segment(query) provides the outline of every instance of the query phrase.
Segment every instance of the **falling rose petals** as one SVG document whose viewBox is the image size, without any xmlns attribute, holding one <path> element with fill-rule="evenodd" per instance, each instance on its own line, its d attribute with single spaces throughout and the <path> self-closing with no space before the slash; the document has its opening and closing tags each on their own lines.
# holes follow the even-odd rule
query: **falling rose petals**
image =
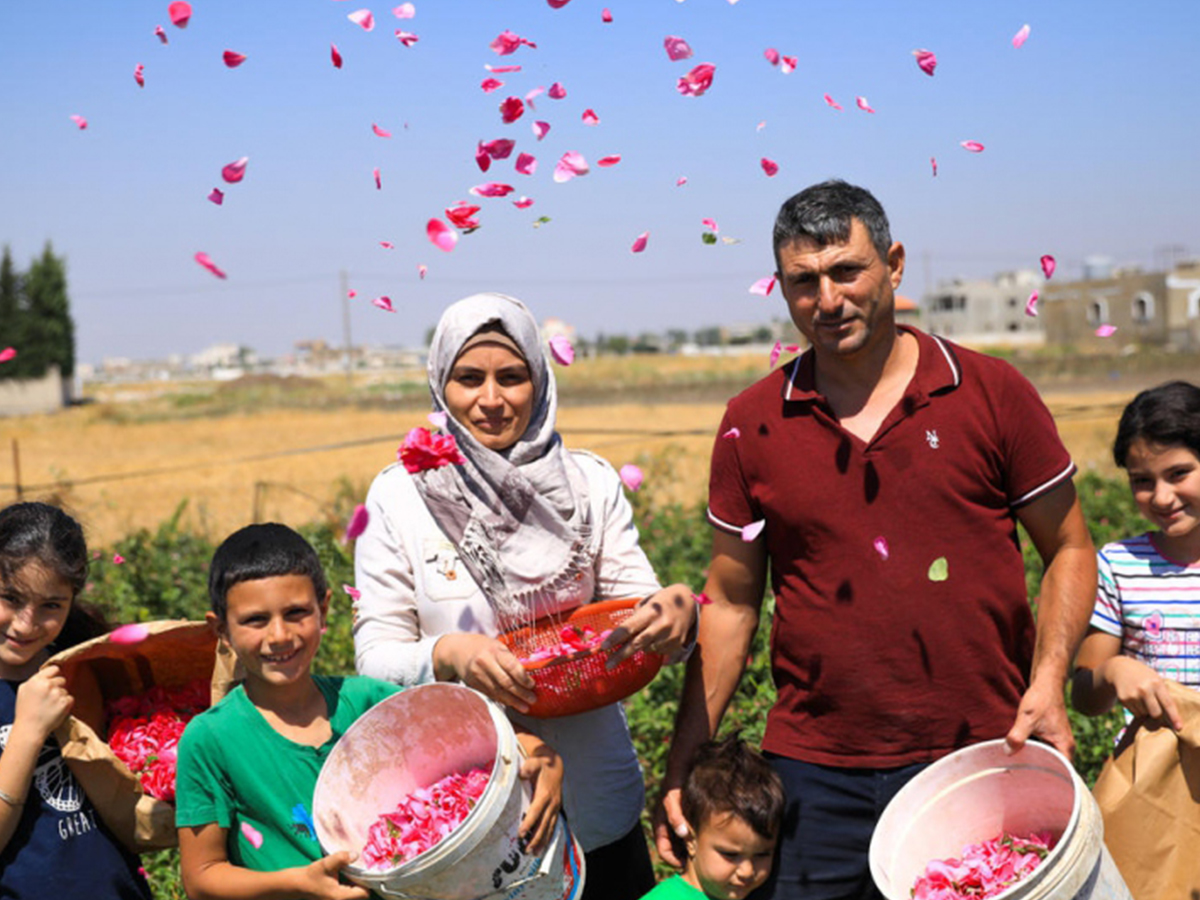
<svg viewBox="0 0 1200 900">
<path fill-rule="evenodd" d="M 501 74 L 519 72 L 523 69 L 521 65 L 516 65 L 494 66 L 489 64 L 485 64 L 484 68 L 488 71 L 494 74 Z"/>
<path fill-rule="evenodd" d="M 77 114 L 72 114 L 69 118 L 75 123 L 80 130 L 85 130 L 88 126 L 88 122 L 86 118 Z"/>
<path fill-rule="evenodd" d="M 477 149 L 475 156 L 475 160 L 481 172 L 486 172 L 490 169 L 491 163 L 491 158 L 481 147 Z"/>
<path fill-rule="evenodd" d="M 767 48 L 764 52 L 764 58 L 773 66 L 777 66 L 780 61 L 780 53 L 774 48 Z"/>
<path fill-rule="evenodd" d="M 489 47 L 499 55 L 508 55 L 513 53 L 522 45 L 526 45 L 536 49 L 536 44 L 528 40 L 517 35 L 506 29 L 491 42 L 489 43 Z"/>
<path fill-rule="evenodd" d="M 552 99 L 564 99 L 567 95 L 566 87 L 560 82 L 554 82 L 547 91 L 547 96 Z"/>
<path fill-rule="evenodd" d="M 911 51 L 920 69 L 929 76 L 933 76 L 937 63 L 936 55 L 931 51 L 924 49 L 920 49 Z"/>
<path fill-rule="evenodd" d="M 768 177 L 773 177 L 779 172 L 779 167 L 777 163 L 769 158 L 763 157 L 760 161 L 761 168 Z"/>
<path fill-rule="evenodd" d="M 384 138 L 392 138 L 392 133 L 373 123 L 372 128 L 373 133 L 379 137 Z"/>
<path fill-rule="evenodd" d="M 505 83 L 492 77 L 488 77 L 482 81 L 480 87 L 486 93 L 491 93 L 503 86 Z"/>
<path fill-rule="evenodd" d="M 544 88 L 539 86 L 529 91 L 525 94 L 525 102 L 531 110 L 535 108 L 534 103 L 535 98 L 546 91 Z"/>
<path fill-rule="evenodd" d="M 632 492 L 636 492 L 642 484 L 644 479 L 644 474 L 638 466 L 631 464 L 625 464 L 618 470 L 618 474 L 622 482 L 627 489 Z"/>
<path fill-rule="evenodd" d="M 248 822 L 243 821 L 240 826 L 241 832 L 248 842 L 256 849 L 260 849 L 264 841 L 263 834 Z"/>
<path fill-rule="evenodd" d="M 509 96 L 501 103 L 499 108 L 503 123 L 510 124 L 520 118 L 524 111 L 524 104 L 520 98 Z"/>
<path fill-rule="evenodd" d="M 684 96 L 702 96 L 711 86 L 715 70 L 715 65 L 708 63 L 701 63 L 696 66 L 678 80 L 676 87 L 678 92 Z"/>
<path fill-rule="evenodd" d="M 516 171 L 521 174 L 532 176 L 536 170 L 537 164 L 536 158 L 530 154 L 525 153 L 521 153 L 518 157 L 515 164 Z"/>
<path fill-rule="evenodd" d="M 427 273 L 427 266 L 421 263 L 418 267 L 418 271 L 419 279 L 424 280 Z"/>
<path fill-rule="evenodd" d="M 866 98 L 862 96 L 856 96 L 856 105 L 863 111 L 874 114 L 875 110 L 871 108 Z"/>
<path fill-rule="evenodd" d="M 1041 266 L 1044 276 L 1047 280 L 1051 279 L 1056 269 L 1056 261 L 1054 256 L 1048 254 L 1041 256 L 1040 261 Z"/>
<path fill-rule="evenodd" d="M 631 247 L 631 252 L 636 253 L 640 253 L 644 251 L 647 245 L 648 241 L 649 232 L 644 232 L 636 238 Z"/>
<path fill-rule="evenodd" d="M 345 541 L 356 540 L 365 530 L 369 521 L 369 514 L 365 504 L 359 504 L 354 508 L 346 527 L 344 537 Z"/>
<path fill-rule="evenodd" d="M 134 75 L 135 82 L 137 83 L 140 88 L 144 88 L 145 81 L 144 76 L 144 65 L 140 63 L 135 66 Z"/>
<path fill-rule="evenodd" d="M 18 354 L 16 348 L 9 346 L 0 350 L 0 363 L 8 362 L 15 358 Z"/>
<path fill-rule="evenodd" d="M 769 354 L 769 369 L 773 369 L 778 361 L 783 351 L 782 342 L 776 341 Z"/>
<path fill-rule="evenodd" d="M 410 47 L 419 41 L 419 37 L 415 33 L 409 32 L 399 29 L 395 30 L 395 36 L 400 43 L 406 47 Z"/>
<path fill-rule="evenodd" d="M 1039 292 L 1035 290 L 1030 295 L 1025 306 L 1025 314 L 1030 317 L 1037 317 L 1038 315 L 1037 303 L 1039 299 Z"/>
<path fill-rule="evenodd" d="M 759 122 L 756 127 L 756 131 L 761 132 L 766 126 L 766 120 Z"/>
<path fill-rule="evenodd" d="M 354 289 L 348 289 L 346 295 L 348 299 L 354 299 L 357 295 L 357 291 Z"/>
<path fill-rule="evenodd" d="M 832 98 L 830 94 L 827 93 L 823 95 L 824 102 L 832 108 L 839 111 L 844 108 Z"/>
<path fill-rule="evenodd" d="M 207 198 L 208 200 L 217 205 L 223 205 L 224 193 L 218 188 L 214 188 Z"/>
<path fill-rule="evenodd" d="M 487 182 L 470 188 L 468 192 L 475 196 L 488 197 L 504 197 L 515 189 L 510 185 L 494 182 Z"/>
<path fill-rule="evenodd" d="M 584 157 L 576 151 L 566 151 L 556 164 L 553 176 L 554 180 L 559 183 L 568 181 L 575 177 L 588 174 L 590 169 Z"/>
<path fill-rule="evenodd" d="M 508 158 L 511 154 L 515 146 L 515 141 L 508 139 L 495 139 L 485 142 L 480 142 L 478 146 L 480 150 L 488 155 L 491 159 L 500 160 Z"/>
<path fill-rule="evenodd" d="M 584 111 L 582 115 L 582 120 L 585 125 L 595 126 L 600 124 L 600 119 L 593 110 L 589 108 Z"/>
<path fill-rule="evenodd" d="M 559 364 L 563 366 L 569 366 L 574 362 L 575 356 L 575 350 L 570 340 L 562 335 L 555 335 L 549 339 L 549 349 L 554 360 Z"/>
<path fill-rule="evenodd" d="M 608 8 L 603 8 L 601 17 L 603 23 L 610 23 L 614 20 L 611 12 Z"/>
<path fill-rule="evenodd" d="M 774 276 L 761 278 L 753 283 L 750 287 L 748 292 L 765 297 L 769 295 L 775 286 L 776 280 Z"/>
<path fill-rule="evenodd" d="M 391 299 L 387 295 L 378 297 L 372 299 L 372 305 L 386 312 L 395 312 Z"/>
<path fill-rule="evenodd" d="M 1101 324 L 1095 331 L 1095 335 L 1100 338 L 1106 338 L 1112 336 L 1117 330 L 1116 326 L 1109 324 Z"/>
<path fill-rule="evenodd" d="M 247 57 L 243 54 L 228 49 L 223 52 L 223 60 L 226 67 L 231 68 L 236 68 L 246 61 Z"/>
<path fill-rule="evenodd" d="M 332 63 L 335 68 L 341 69 L 343 64 L 343 59 L 336 45 L 331 43 L 331 59 Z"/>
<path fill-rule="evenodd" d="M 737 426 L 732 427 L 722 434 L 722 438 L 728 440 L 735 440 L 740 438 L 741 434 L 740 430 Z"/>
<path fill-rule="evenodd" d="M 379 168 L 375 167 L 372 172 L 375 185 L 377 189 L 381 189 L 381 173 Z"/>
<path fill-rule="evenodd" d="M 714 219 L 708 218 L 703 218 L 701 224 L 714 234 L 720 233 L 717 222 Z"/>
<path fill-rule="evenodd" d="M 446 216 L 456 228 L 464 230 L 479 228 L 480 222 L 473 217 L 480 211 L 481 207 L 469 204 L 464 201 L 460 201 L 456 206 L 444 209 Z"/>
<path fill-rule="evenodd" d="M 781 66 L 780 66 L 782 74 L 790 74 L 798 67 L 798 57 L 783 55 L 781 58 Z"/>
<path fill-rule="evenodd" d="M 361 597 L 361 591 L 355 587 L 349 584 L 343 583 L 342 586 L 343 591 L 353 600 L 358 601 Z"/>
<path fill-rule="evenodd" d="M 521 210 L 533 205 L 534 200 L 528 197 L 522 196 L 518 200 L 512 201 L 514 206 Z"/>
<path fill-rule="evenodd" d="M 427 224 L 427 235 L 430 241 L 446 253 L 452 251 L 459 238 L 459 234 L 439 219 L 431 218 Z"/>
<path fill-rule="evenodd" d="M 390 241 L 381 241 L 380 246 L 385 249 L 394 249 L 394 244 Z"/>
<path fill-rule="evenodd" d="M 688 180 L 686 176 L 682 176 L 677 179 L 675 183 L 676 187 L 680 187 L 686 184 Z"/>
<path fill-rule="evenodd" d="M 368 32 L 374 29 L 374 18 L 372 12 L 368 9 L 361 9 L 348 14 L 348 19 L 352 22 L 358 25 Z"/>
<path fill-rule="evenodd" d="M 546 0 L 549 6 L 554 9 L 559 9 L 565 7 L 571 0 Z"/>
<path fill-rule="evenodd" d="M 410 19 L 414 17 L 416 12 L 414 4 L 410 2 L 406 2 L 394 8 L 392 11 L 395 17 L 399 19 Z"/>
<path fill-rule="evenodd" d="M 532 129 L 537 140 L 542 140 L 549 131 L 551 127 L 549 123 L 542 121 L 536 121 L 532 123 Z"/>
<path fill-rule="evenodd" d="M 888 559 L 890 554 L 888 542 L 884 537 L 881 536 L 874 539 L 873 543 L 873 547 L 884 562 Z"/>
<path fill-rule="evenodd" d="M 168 37 L 165 31 L 161 25 L 156 25 L 153 34 L 159 38 L 162 44 L 168 44 Z"/>
<path fill-rule="evenodd" d="M 746 543 L 752 542 L 761 534 L 765 527 L 765 519 L 761 519 L 750 524 L 741 529 L 741 539 Z"/>
<path fill-rule="evenodd" d="M 147 639 L 150 633 L 148 628 L 139 622 L 118 627 L 108 635 L 108 642 L 127 645 L 139 643 Z"/>
<path fill-rule="evenodd" d="M 125 558 L 118 553 L 114 553 L 112 560 L 114 565 L 120 565 L 125 562 Z"/>
<path fill-rule="evenodd" d="M 931 157 L 930 162 L 932 173 L 932 177 L 936 177 L 938 172 L 938 166 L 937 161 L 935 157 Z"/>
<path fill-rule="evenodd" d="M 1012 46 L 1015 48 L 1020 48 L 1025 43 L 1029 36 L 1030 32 L 1030 24 L 1025 24 L 1014 36 L 1012 39 Z"/>
<path fill-rule="evenodd" d="M 223 180 L 228 183 L 237 183 L 243 180 L 248 161 L 248 157 L 243 157 L 234 162 L 230 163 L 223 167 L 221 172 Z"/>
<path fill-rule="evenodd" d="M 448 419 L 448 414 L 443 411 L 434 411 L 427 414 L 426 418 L 434 427 L 444 431 L 447 427 Z"/>
<path fill-rule="evenodd" d="M 675 36 L 667 36 L 664 40 L 664 47 L 669 58 L 673 61 L 677 61 L 693 57 L 693 51 L 687 41 L 681 37 Z"/>
<path fill-rule="evenodd" d="M 710 605 L 712 601 L 705 593 L 701 592 L 700 594 L 692 594 L 693 598 L 696 603 L 701 606 Z"/>
<path fill-rule="evenodd" d="M 226 279 L 227 276 L 225 272 L 215 265 L 207 253 L 203 252 L 198 252 L 193 256 L 196 262 L 215 276 L 221 279 Z"/>
<path fill-rule="evenodd" d="M 168 7 L 168 14 L 173 25 L 181 29 L 186 27 L 192 14 L 192 9 L 191 5 L 183 0 L 175 0 L 175 2 L 171 2 Z"/>
<path fill-rule="evenodd" d="M 959 144 L 966 150 L 973 153 L 978 153 L 983 152 L 985 148 L 982 143 L 975 141 L 963 141 Z"/>
</svg>

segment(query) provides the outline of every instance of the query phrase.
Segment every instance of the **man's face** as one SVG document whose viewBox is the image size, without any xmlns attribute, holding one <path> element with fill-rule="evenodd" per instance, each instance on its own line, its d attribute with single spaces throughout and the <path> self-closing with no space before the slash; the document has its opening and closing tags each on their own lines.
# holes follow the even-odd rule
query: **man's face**
<svg viewBox="0 0 1200 900">
<path fill-rule="evenodd" d="M 793 322 L 812 344 L 819 354 L 849 357 L 875 345 L 894 329 L 894 292 L 901 282 L 904 265 L 904 250 L 901 244 L 893 242 L 886 260 L 880 259 L 866 228 L 859 220 L 853 219 L 848 241 L 819 246 L 811 240 L 795 239 L 781 244 L 777 253 L 779 270 L 776 274 Z"/>
</svg>

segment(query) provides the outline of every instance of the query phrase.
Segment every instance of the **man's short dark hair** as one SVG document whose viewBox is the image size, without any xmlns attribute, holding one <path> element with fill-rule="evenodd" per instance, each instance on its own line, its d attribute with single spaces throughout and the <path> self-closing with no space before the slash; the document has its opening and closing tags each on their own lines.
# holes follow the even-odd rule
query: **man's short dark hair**
<svg viewBox="0 0 1200 900">
<path fill-rule="evenodd" d="M 886 262 L 892 243 L 887 215 L 879 202 L 868 190 L 837 179 L 833 179 L 809 187 L 791 197 L 782 204 L 776 218 L 773 234 L 773 246 L 777 270 L 779 266 L 779 247 L 794 239 L 810 240 L 823 247 L 831 243 L 843 243 L 849 240 L 854 218 L 862 222 L 880 258 Z"/>
<path fill-rule="evenodd" d="M 683 814 L 696 834 L 714 815 L 733 814 L 747 823 L 757 834 L 766 839 L 775 839 L 779 832 L 786 802 L 782 781 L 767 761 L 735 734 L 721 740 L 707 742 L 698 749 L 692 760 L 691 767 L 683 788 L 681 802 Z"/>
<path fill-rule="evenodd" d="M 227 612 L 227 594 L 232 587 L 242 582 L 289 575 L 298 575 L 310 578 L 318 602 L 323 601 L 328 590 L 326 578 L 316 551 L 300 534 L 285 525 L 273 523 L 246 526 L 227 537 L 214 554 L 209 573 L 209 593 L 211 610 L 224 622 Z"/>
</svg>

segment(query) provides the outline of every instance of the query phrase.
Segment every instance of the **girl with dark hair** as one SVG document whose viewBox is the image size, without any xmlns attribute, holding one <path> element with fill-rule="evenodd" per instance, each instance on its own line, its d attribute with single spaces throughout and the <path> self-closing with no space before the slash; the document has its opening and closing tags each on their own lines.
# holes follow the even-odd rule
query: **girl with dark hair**
<svg viewBox="0 0 1200 900">
<path fill-rule="evenodd" d="M 149 898 L 149 888 L 134 858 L 107 830 L 63 761 L 53 732 L 68 716 L 74 701 L 57 666 L 41 666 L 53 652 L 105 631 L 104 622 L 75 599 L 87 581 L 88 557 L 82 530 L 76 521 L 55 507 L 40 503 L 20 503 L 0 510 L 0 897 L 96 897 Z"/>
<path fill-rule="evenodd" d="M 1077 708 L 1088 715 L 1104 714 L 1118 701 L 1131 717 L 1139 717 L 1179 730 L 1184 724 L 1166 685 L 1167 679 L 1195 688 L 1200 687 L 1200 388 L 1178 380 L 1140 393 L 1123 411 L 1114 443 L 1114 459 L 1127 470 L 1130 487 L 1139 512 L 1159 530 L 1105 545 L 1098 553 L 1098 594 L 1089 629 L 1078 655 L 1072 697 Z"/>
</svg>

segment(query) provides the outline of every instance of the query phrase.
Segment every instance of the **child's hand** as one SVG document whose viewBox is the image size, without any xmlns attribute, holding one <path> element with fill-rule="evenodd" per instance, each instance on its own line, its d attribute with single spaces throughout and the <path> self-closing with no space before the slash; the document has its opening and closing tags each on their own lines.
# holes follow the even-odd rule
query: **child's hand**
<svg viewBox="0 0 1200 900">
<path fill-rule="evenodd" d="M 74 703 L 73 697 L 67 692 L 65 680 L 56 664 L 41 669 L 19 686 L 17 693 L 13 725 L 20 723 L 32 729 L 43 741 L 67 718 Z"/>
<path fill-rule="evenodd" d="M 519 738 L 525 748 L 527 755 L 521 766 L 520 777 L 532 782 L 533 792 L 531 804 L 520 825 L 520 833 L 530 853 L 539 853 L 545 848 L 552 836 L 561 807 L 562 799 L 563 768 L 561 759 L 553 749 L 532 735 L 521 734 Z"/>
<path fill-rule="evenodd" d="M 1183 728 L 1183 720 L 1163 678 L 1151 668 L 1138 660 L 1125 656 L 1117 656 L 1105 661 L 1103 668 L 1103 676 L 1112 686 L 1119 702 L 1135 716 L 1167 725 L 1177 732 Z"/>
<path fill-rule="evenodd" d="M 340 851 L 309 864 L 301 870 L 303 896 L 315 900 L 366 900 L 371 895 L 366 888 L 340 883 L 339 872 L 356 859 L 358 855 L 345 851 Z"/>
</svg>

